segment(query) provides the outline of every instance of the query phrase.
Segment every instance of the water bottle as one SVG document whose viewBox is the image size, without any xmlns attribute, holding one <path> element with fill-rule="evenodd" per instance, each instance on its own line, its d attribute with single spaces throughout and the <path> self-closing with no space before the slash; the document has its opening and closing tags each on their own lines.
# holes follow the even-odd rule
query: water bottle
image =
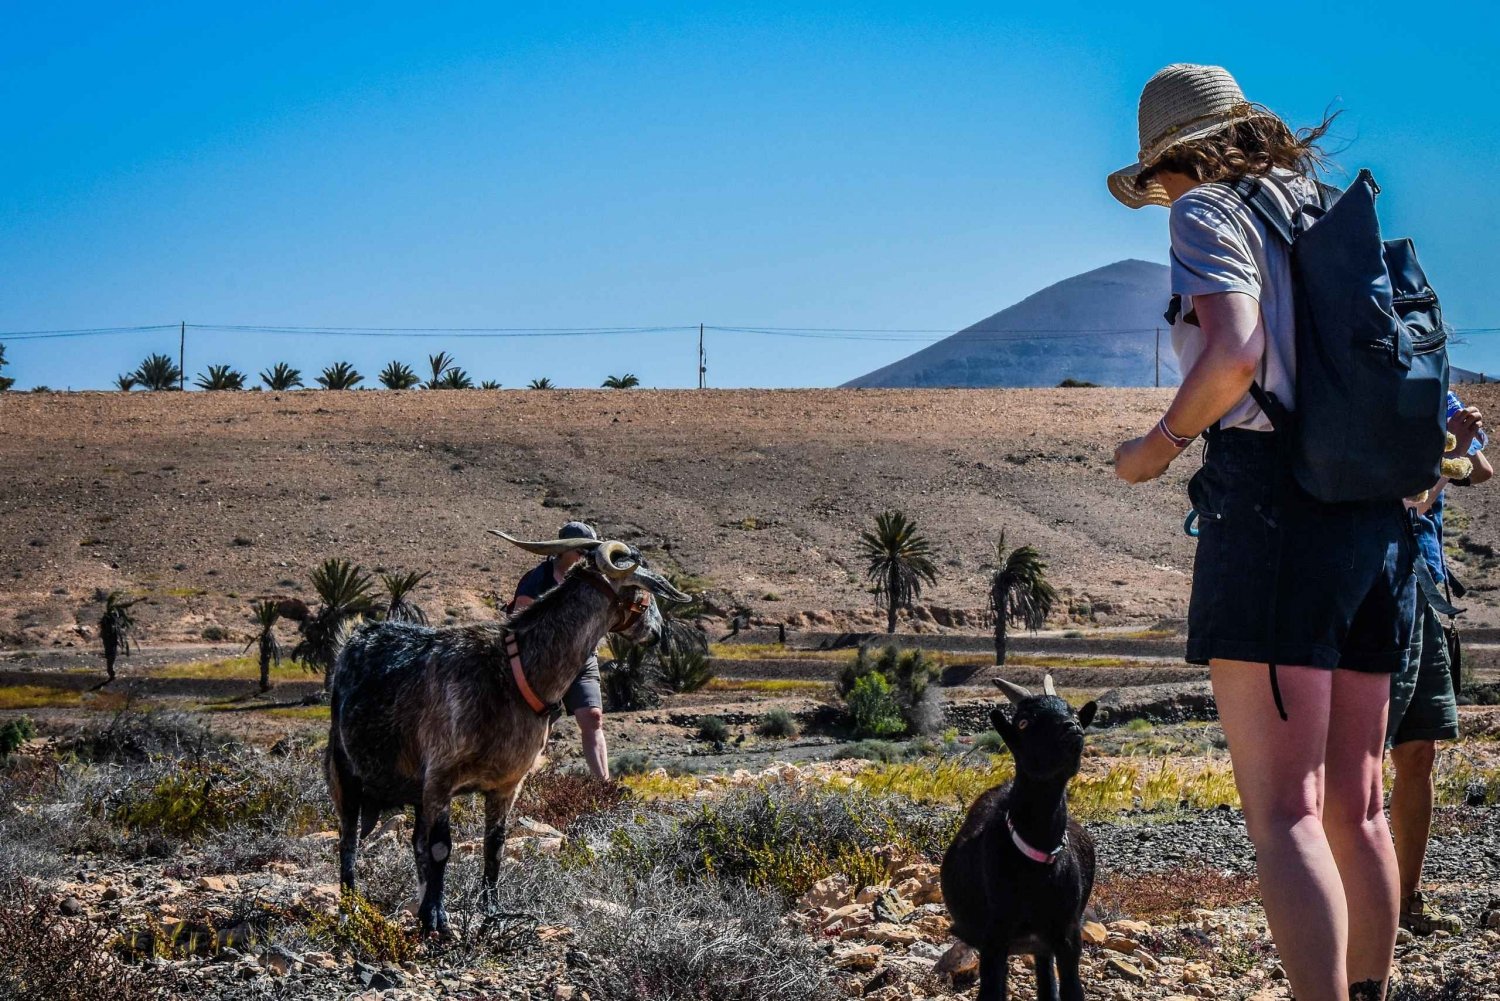
<svg viewBox="0 0 1500 1001">
<path fill-rule="evenodd" d="M 1472 456 L 1487 447 L 1487 436 L 1483 430 L 1478 430 L 1468 450 L 1468 455 Z M 1455 413 L 1464 408 L 1457 395 L 1450 391 L 1447 395 L 1447 418 L 1451 419 Z"/>
</svg>

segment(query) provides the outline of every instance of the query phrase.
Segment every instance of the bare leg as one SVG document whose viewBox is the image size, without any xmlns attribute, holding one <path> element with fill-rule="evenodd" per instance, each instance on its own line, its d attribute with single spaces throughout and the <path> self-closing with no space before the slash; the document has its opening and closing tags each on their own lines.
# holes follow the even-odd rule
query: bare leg
<svg viewBox="0 0 1500 1001">
<path fill-rule="evenodd" d="M 1231 753 L 1235 776 L 1255 850 L 1267 921 L 1298 1001 L 1348 1001 L 1346 966 L 1348 939 L 1347 905 L 1340 875 L 1322 825 L 1324 765 L 1334 672 L 1305 667 L 1278 667 L 1278 677 L 1291 720 L 1281 721 L 1270 690 L 1268 665 L 1215 660 L 1210 667 L 1214 694 Z"/>
<path fill-rule="evenodd" d="M 1397 928 L 1399 900 L 1397 860 L 1383 806 L 1382 762 L 1390 686 L 1389 675 L 1336 670 L 1333 680 L 1327 754 L 1327 778 L 1324 827 L 1341 876 L 1348 912 L 1347 974 L 1351 983 L 1372 982 L 1383 987 L 1390 974 Z"/>
<path fill-rule="evenodd" d="M 581 731 L 583 756 L 591 772 L 598 778 L 605 781 L 609 780 L 608 752 L 603 727 L 603 714 L 601 709 L 586 707 L 577 710 L 574 714 Z"/>
<path fill-rule="evenodd" d="M 1415 740 L 1395 745 L 1390 754 L 1396 773 L 1390 800 L 1390 821 L 1393 829 L 1399 874 L 1400 897 L 1404 901 L 1410 899 L 1419 888 L 1429 838 L 1433 809 L 1432 779 L 1435 756 L 1435 741 Z"/>
</svg>

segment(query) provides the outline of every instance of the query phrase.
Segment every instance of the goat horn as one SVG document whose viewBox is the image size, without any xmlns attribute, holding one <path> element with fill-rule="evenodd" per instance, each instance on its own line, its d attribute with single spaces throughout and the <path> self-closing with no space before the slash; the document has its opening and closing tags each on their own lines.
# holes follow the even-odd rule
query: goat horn
<svg viewBox="0 0 1500 1001">
<path fill-rule="evenodd" d="M 994 683 L 1012 702 L 1018 704 L 1022 701 L 1032 697 L 1031 693 L 1023 687 L 1000 678 L 995 678 Z"/>
<path fill-rule="evenodd" d="M 1044 694 L 1050 696 L 1058 696 L 1054 684 L 1053 678 L 1050 672 L 1044 675 L 1044 683 L 1043 681 Z"/>
<path fill-rule="evenodd" d="M 524 550 L 541 555 L 554 556 L 565 552 L 591 549 L 601 545 L 597 540 L 583 539 L 560 539 L 544 541 L 523 541 L 496 529 L 489 529 L 488 532 L 501 538 Z"/>
<path fill-rule="evenodd" d="M 639 567 L 639 562 L 630 558 L 630 548 L 624 543 L 613 539 L 599 544 L 594 553 L 597 568 L 606 575 L 614 579 L 621 579 L 629 576 Z M 616 561 L 616 556 L 625 556 L 627 561 L 622 564 Z"/>
</svg>

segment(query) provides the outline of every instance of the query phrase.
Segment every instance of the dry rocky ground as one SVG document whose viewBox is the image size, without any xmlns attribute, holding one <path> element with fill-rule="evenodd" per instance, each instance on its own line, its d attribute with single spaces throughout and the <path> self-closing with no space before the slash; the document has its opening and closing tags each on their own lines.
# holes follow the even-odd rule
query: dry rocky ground
<svg viewBox="0 0 1500 1001">
<path fill-rule="evenodd" d="M 25 716 L 39 732 L 0 768 L 0 998 L 61 999 L 428 998 L 675 1001 L 864 998 L 972 999 L 972 961 L 951 939 L 933 869 L 967 802 L 1011 768 L 983 733 L 991 700 L 979 614 L 983 564 L 1000 530 L 1042 549 L 1067 600 L 1043 639 L 1018 638 L 1006 675 L 1030 685 L 1052 670 L 1072 700 L 1102 697 L 1109 727 L 1093 732 L 1072 804 L 1099 843 L 1100 877 L 1090 912 L 1085 978 L 1091 999 L 1285 998 L 1203 673 L 1178 658 L 1193 543 L 1180 534 L 1188 460 L 1161 484 L 1126 489 L 1107 470 L 1114 442 L 1148 425 L 1165 397 L 1152 391 L 1036 391 L 0 394 L 0 601 L 0 726 Z M 709 592 L 713 638 L 725 639 L 728 612 L 748 608 L 756 627 L 713 650 L 720 677 L 707 687 L 609 718 L 610 749 L 625 778 L 606 788 L 580 777 L 575 726 L 563 720 L 523 802 L 496 901 L 478 900 L 477 817 L 463 802 L 450 884 L 456 939 L 425 943 L 405 907 L 414 887 L 407 820 L 391 817 L 365 847 L 359 873 L 365 903 L 340 906 L 320 752 L 328 721 L 318 679 L 285 664 L 262 695 L 243 651 L 249 601 L 267 595 L 308 597 L 306 571 L 330 555 L 381 568 L 433 570 L 417 598 L 437 622 L 485 618 L 528 560 L 484 540 L 484 526 L 542 536 L 570 516 L 594 520 Z M 1429 887 L 1464 930 L 1398 946 L 1399 1001 L 1500 1001 L 1500 709 L 1465 707 L 1463 739 L 1443 751 Z M 831 682 L 852 651 L 810 649 L 846 630 L 868 630 L 878 622 L 851 539 L 887 506 L 914 513 L 938 547 L 940 578 L 902 633 L 941 652 L 945 709 L 941 735 L 893 744 L 852 741 Z M 1487 491 L 1457 496 L 1449 546 L 1473 589 L 1470 626 L 1500 625 Z M 117 588 L 135 596 L 142 642 L 115 684 L 98 689 L 97 594 Z M 1474 645 L 1477 679 L 1493 684 L 1500 650 Z M 773 738 L 759 728 L 772 710 L 786 711 L 800 732 Z M 1032 973 L 1014 959 L 1014 997 L 1034 998 Z M 699 739 L 707 716 L 726 722 L 723 740 Z M 1500 391 L 1476 386 L 1478 404 L 1500 403 Z"/>
</svg>

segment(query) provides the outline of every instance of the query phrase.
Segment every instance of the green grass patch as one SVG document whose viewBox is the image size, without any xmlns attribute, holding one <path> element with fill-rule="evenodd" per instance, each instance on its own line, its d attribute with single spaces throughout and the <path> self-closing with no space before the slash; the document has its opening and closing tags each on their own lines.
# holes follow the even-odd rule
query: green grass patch
<svg viewBox="0 0 1500 1001">
<path fill-rule="evenodd" d="M 73 690 L 34 685 L 0 686 L 0 710 L 20 710 L 24 709 L 74 707 L 80 705 L 82 693 Z"/>
<path fill-rule="evenodd" d="M 231 658 L 171 663 L 147 671 L 149 677 L 164 679 L 202 679 L 259 681 L 258 660 L 253 656 L 245 655 Z M 272 679 L 305 681 L 315 679 L 316 675 L 310 674 L 300 664 L 284 659 L 279 666 L 272 665 L 270 673 Z"/>
<path fill-rule="evenodd" d="M 1011 665 L 1050 668 L 1108 668 L 1129 666 L 1140 662 L 1117 656 L 1094 655 L 1080 656 L 1056 655 L 1031 655 L 1022 653 L 1009 655 L 1006 664 Z"/>
<path fill-rule="evenodd" d="M 832 663 L 842 663 L 852 661 L 857 653 L 852 650 L 804 650 L 791 648 L 778 643 L 711 643 L 709 648 L 710 656 L 717 658 L 740 660 L 781 660 L 790 659 L 824 661 Z"/>
<path fill-rule="evenodd" d="M 287 707 L 276 707 L 265 710 L 265 715 L 289 719 L 328 720 L 330 716 L 330 708 L 326 705 L 311 705 L 307 706 Z"/>
</svg>

